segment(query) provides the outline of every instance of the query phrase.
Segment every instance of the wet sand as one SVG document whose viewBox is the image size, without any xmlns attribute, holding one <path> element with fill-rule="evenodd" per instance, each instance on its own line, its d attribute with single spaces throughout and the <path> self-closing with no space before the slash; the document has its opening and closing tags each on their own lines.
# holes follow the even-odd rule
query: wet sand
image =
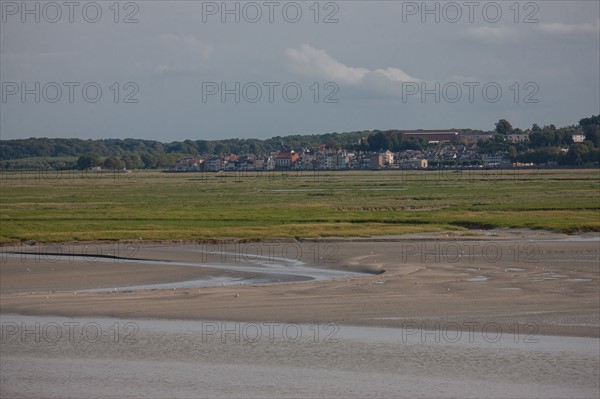
<svg viewBox="0 0 600 399">
<path fill-rule="evenodd" d="M 3 256 L 0 265 L 0 313 L 76 316 L 301 323 L 334 323 L 349 325 L 464 329 L 466 324 L 478 330 L 492 321 L 507 330 L 518 329 L 541 335 L 600 336 L 600 299 L 599 284 L 600 242 L 596 233 L 575 237 L 543 232 L 506 230 L 474 233 L 482 236 L 421 235 L 349 240 L 328 239 L 298 242 L 202 244 L 186 243 L 107 243 L 22 246 L 3 248 L 3 252 L 18 250 L 38 253 L 37 257 Z M 319 281 L 314 280 L 269 284 L 253 284 L 259 274 L 236 271 L 235 266 L 267 266 L 281 262 L 292 271 L 298 263 L 318 269 L 332 269 L 348 272 L 370 273 L 358 277 Z M 181 282 L 220 277 L 236 284 L 214 287 L 191 287 L 127 290 L 126 286 Z M 206 267 L 193 267 L 168 264 L 146 264 L 138 259 L 166 260 L 202 264 Z M 67 254 L 88 254 L 90 259 L 74 257 L 67 260 L 40 254 L 49 252 Z M 123 257 L 134 262 L 98 262 L 97 254 Z M 229 269 L 214 269 L 210 265 L 230 265 Z M 98 288 L 99 292 L 83 291 Z"/>
<path fill-rule="evenodd" d="M 166 320 L 133 320 L 109 318 L 64 318 L 53 316 L 11 316 L 3 315 L 3 344 L 0 348 L 0 395 L 4 397 L 59 398 L 136 397 L 151 398 L 246 397 L 411 398 L 597 398 L 600 388 L 598 369 L 599 349 L 597 338 L 541 336 L 537 337 L 507 333 L 498 336 L 496 332 L 468 334 L 420 332 L 391 328 L 318 325 Z"/>
</svg>

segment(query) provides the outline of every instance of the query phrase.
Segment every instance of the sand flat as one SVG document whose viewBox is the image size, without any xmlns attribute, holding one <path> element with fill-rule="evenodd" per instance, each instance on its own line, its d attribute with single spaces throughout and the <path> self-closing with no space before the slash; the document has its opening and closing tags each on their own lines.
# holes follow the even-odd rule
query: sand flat
<svg viewBox="0 0 600 399">
<path fill-rule="evenodd" d="M 146 264 L 142 261 L 129 263 L 105 263 L 87 261 L 53 262 L 41 256 L 38 262 L 21 261 L 19 257 L 3 256 L 0 266 L 1 312 L 39 315 L 98 316 L 180 319 L 298 322 L 327 322 L 357 325 L 402 327 L 414 322 L 425 328 L 468 322 L 484 323 L 494 321 L 507 328 L 521 328 L 529 323 L 535 324 L 535 334 L 599 336 L 600 314 L 599 278 L 600 242 L 594 234 L 576 238 L 553 234 L 504 232 L 475 237 L 415 236 L 374 240 L 325 240 L 281 243 L 231 243 L 222 247 L 190 243 L 140 243 L 135 252 L 135 258 L 206 262 L 206 267 Z M 268 269 L 269 263 L 282 263 L 291 270 L 300 263 L 315 268 L 364 273 L 361 277 L 330 280 L 209 287 L 122 290 L 110 293 L 110 288 L 224 277 L 250 281 L 257 275 L 234 270 L 212 269 L 211 264 L 251 265 Z M 99 292 L 81 292 L 86 289 L 104 287 L 108 290 Z M 116 245 L 94 243 L 102 248 Z M 74 250 L 81 250 L 83 243 L 78 243 Z"/>
</svg>

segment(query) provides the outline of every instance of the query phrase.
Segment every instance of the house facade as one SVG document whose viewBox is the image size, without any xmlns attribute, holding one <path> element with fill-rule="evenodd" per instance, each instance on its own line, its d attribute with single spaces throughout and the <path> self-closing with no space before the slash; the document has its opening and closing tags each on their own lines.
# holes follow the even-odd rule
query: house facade
<svg viewBox="0 0 600 399">
<path fill-rule="evenodd" d="M 174 170 L 178 172 L 199 171 L 202 170 L 203 160 L 198 158 L 188 157 L 184 157 L 186 158 L 179 159 L 176 163 Z"/>
<path fill-rule="evenodd" d="M 280 152 L 274 157 L 275 169 L 284 170 L 296 168 L 295 167 L 299 157 L 298 154 L 293 151 L 287 152 Z"/>
</svg>

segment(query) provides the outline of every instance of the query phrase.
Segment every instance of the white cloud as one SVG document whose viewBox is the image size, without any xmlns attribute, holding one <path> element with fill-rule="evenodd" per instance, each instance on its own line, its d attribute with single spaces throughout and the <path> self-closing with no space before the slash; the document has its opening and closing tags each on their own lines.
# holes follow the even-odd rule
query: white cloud
<svg viewBox="0 0 600 399">
<path fill-rule="evenodd" d="M 172 33 L 163 33 L 158 35 L 158 40 L 161 50 L 154 54 L 155 61 L 151 65 L 151 70 L 160 74 L 185 75 L 194 75 L 202 72 L 206 67 L 207 62 L 211 57 L 214 45 L 202 42 L 192 35 L 180 35 Z"/>
<path fill-rule="evenodd" d="M 593 23 L 570 24 L 560 23 L 543 23 L 539 24 L 538 29 L 545 33 L 556 34 L 593 34 L 598 35 L 600 32 L 600 19 Z"/>
<path fill-rule="evenodd" d="M 291 48 L 286 49 L 286 54 L 289 60 L 292 64 L 292 68 L 298 73 L 306 75 L 316 76 L 345 83 L 356 84 L 364 78 L 365 74 L 369 72 L 367 68 L 361 68 L 349 67 L 334 59 L 323 50 L 314 48 L 306 44 L 302 44 L 299 50 Z"/>
<path fill-rule="evenodd" d="M 519 35 L 516 30 L 505 27 L 498 27 L 483 26 L 479 27 L 468 28 L 465 32 L 466 36 L 473 39 L 484 42 L 489 43 L 503 43 L 513 41 L 517 39 Z"/>
<path fill-rule="evenodd" d="M 200 41 L 193 35 L 179 35 L 170 33 L 159 34 L 159 39 L 164 45 L 168 46 L 198 55 L 204 58 L 209 58 L 213 50 L 213 46 L 211 44 L 207 44 Z"/>
<path fill-rule="evenodd" d="M 403 71 L 399 69 L 391 67 L 384 69 L 376 69 L 373 73 L 377 74 L 381 74 L 387 78 L 392 81 L 405 82 L 417 82 L 421 80 L 413 77 L 412 77 Z"/>
<path fill-rule="evenodd" d="M 418 82 L 421 80 L 411 76 L 398 68 L 388 67 L 384 69 L 377 69 L 373 71 L 363 67 L 353 67 L 347 66 L 330 56 L 326 51 L 312 47 L 307 44 L 302 44 L 299 49 L 289 48 L 285 51 L 294 71 L 303 75 L 314 76 L 335 81 L 335 82 L 356 85 L 377 81 L 391 82 Z"/>
</svg>

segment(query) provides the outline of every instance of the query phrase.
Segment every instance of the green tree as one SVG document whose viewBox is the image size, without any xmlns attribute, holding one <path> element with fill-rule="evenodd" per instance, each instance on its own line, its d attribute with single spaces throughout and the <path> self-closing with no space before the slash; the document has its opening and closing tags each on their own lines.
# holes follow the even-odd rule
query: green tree
<svg viewBox="0 0 600 399">
<path fill-rule="evenodd" d="M 591 126 L 586 127 L 586 139 L 591 141 L 596 147 L 600 147 L 600 123 L 599 125 Z"/>
<path fill-rule="evenodd" d="M 90 152 L 91 153 L 86 153 L 80 156 L 77 162 L 77 166 L 79 170 L 84 170 L 101 165 L 101 161 L 98 155 Z"/>
<path fill-rule="evenodd" d="M 584 160 L 584 158 L 588 152 L 588 148 L 585 144 L 579 143 L 575 143 L 570 147 L 565 159 L 567 164 L 574 165 L 580 165 Z"/>
<path fill-rule="evenodd" d="M 584 118 L 579 121 L 579 125 L 583 127 L 585 126 L 592 125 L 600 125 L 600 114 L 598 115 L 596 115 L 589 118 Z"/>
<path fill-rule="evenodd" d="M 496 133 L 504 135 L 508 135 L 508 134 L 512 133 L 513 129 L 511 124 L 505 119 L 500 119 L 495 125 L 495 129 Z"/>
<path fill-rule="evenodd" d="M 152 154 L 147 152 L 143 152 L 140 156 L 141 160 L 144 164 L 144 168 L 149 169 L 153 169 L 157 167 L 157 158 L 156 156 Z"/>
<path fill-rule="evenodd" d="M 124 168 L 123 167 L 123 162 L 119 159 L 115 157 L 112 156 L 107 158 L 106 159 L 103 164 L 104 169 L 116 170 Z"/>
<path fill-rule="evenodd" d="M 135 153 L 130 153 L 123 156 L 123 162 L 125 163 L 125 167 L 130 170 L 139 169 L 143 168 L 144 164 L 141 159 L 139 154 Z"/>
</svg>

